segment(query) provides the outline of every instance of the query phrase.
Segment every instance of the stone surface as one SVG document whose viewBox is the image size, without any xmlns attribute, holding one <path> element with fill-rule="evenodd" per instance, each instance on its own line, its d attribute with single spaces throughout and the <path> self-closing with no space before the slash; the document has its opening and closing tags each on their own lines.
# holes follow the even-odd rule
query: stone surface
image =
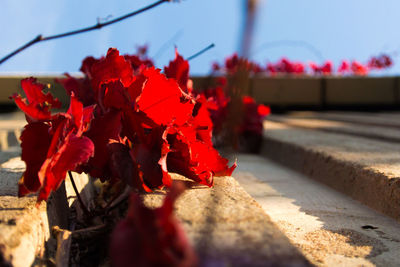
<svg viewBox="0 0 400 267">
<path fill-rule="evenodd" d="M 0 166 L 0 266 L 7 264 L 14 266 L 30 266 L 34 261 L 43 257 L 45 249 L 47 250 L 46 254 L 50 255 L 55 252 L 55 241 L 50 234 L 50 230 L 53 226 L 57 225 L 62 228 L 66 228 L 68 224 L 68 214 L 69 214 L 66 189 L 62 185 L 57 192 L 53 192 L 47 203 L 43 202 L 37 206 L 36 199 L 36 195 L 18 198 L 18 189 L 17 184 L 25 169 L 25 164 L 19 157 L 7 159 Z M 85 188 L 83 184 L 87 180 L 87 176 L 75 174 L 77 178 L 79 189 Z M 4 152 L 0 152 L 4 159 L 11 154 Z M 73 195 L 68 188 L 69 196 Z"/>
<path fill-rule="evenodd" d="M 368 125 L 361 123 L 353 122 L 337 121 L 326 119 L 310 118 L 306 118 L 295 116 L 275 115 L 271 115 L 267 120 L 283 123 L 295 127 L 314 130 L 336 133 L 341 133 L 349 135 L 356 136 L 365 137 L 383 141 L 393 142 L 400 143 L 400 128 L 397 128 L 385 126 Z M 378 121 L 374 118 L 370 118 L 371 123 Z M 364 117 L 365 120 L 365 114 Z"/>
<path fill-rule="evenodd" d="M 264 136 L 265 142 L 263 152 L 268 157 L 302 172 L 308 176 L 324 183 L 364 203 L 369 206 L 386 214 L 400 220 L 400 144 L 380 141 L 360 137 L 294 128 L 288 125 L 281 123 L 267 121 L 263 124 L 265 129 Z"/>
<path fill-rule="evenodd" d="M 186 231 L 200 258 L 201 266 L 308 266 L 309 264 L 299 252 L 277 228 L 277 227 L 263 211 L 257 202 L 247 194 L 233 177 L 216 177 L 214 189 L 202 186 L 194 186 L 187 190 L 178 200 L 175 206 L 177 217 L 181 220 Z M 159 206 L 164 195 L 157 193 L 144 196 L 145 202 L 150 207 Z"/>
<path fill-rule="evenodd" d="M 45 247 L 45 241 L 49 239 L 50 234 L 49 229 L 49 223 L 47 215 L 47 204 L 43 202 L 40 206 L 36 207 L 36 196 L 17 198 L 17 183 L 24 169 L 24 164 L 17 158 L 8 160 L 0 166 L 0 254 L 1 252 L 0 260 L 1 264 L 11 263 L 14 266 L 30 266 L 34 261 L 36 257 L 43 255 Z"/>
<path fill-rule="evenodd" d="M 320 183 L 268 159 L 252 155 L 238 155 L 238 167 L 234 174 L 235 177 L 243 187 L 261 206 L 279 228 L 302 252 L 311 262 L 319 266 L 398 266 L 400 251 L 400 224 L 393 219 L 383 215 L 336 191 Z"/>
</svg>

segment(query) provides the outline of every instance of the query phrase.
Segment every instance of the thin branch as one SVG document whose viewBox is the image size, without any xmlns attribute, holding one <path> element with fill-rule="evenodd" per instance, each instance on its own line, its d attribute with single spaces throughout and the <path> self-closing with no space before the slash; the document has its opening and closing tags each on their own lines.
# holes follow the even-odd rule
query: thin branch
<svg viewBox="0 0 400 267">
<path fill-rule="evenodd" d="M 212 48 L 215 47 L 215 44 L 213 43 L 211 44 L 205 48 L 189 57 L 186 59 L 189 61 L 199 56 Z"/>
<path fill-rule="evenodd" d="M 41 36 L 43 35 L 38 35 L 38 36 L 22 46 L 4 57 L 0 60 L 0 64 L 1 64 L 10 58 L 26 49 L 31 46 L 35 44 L 43 41 L 47 41 L 60 38 L 87 32 L 103 28 L 110 25 L 126 19 L 133 16 L 137 15 L 153 8 L 165 2 L 169 2 L 171 0 L 160 0 L 156 2 L 145 7 L 112 20 L 102 23 L 98 22 L 98 23 L 92 26 L 72 31 L 45 37 Z"/>
<path fill-rule="evenodd" d="M 80 204 L 82 209 L 86 215 L 90 215 L 90 214 L 86 206 L 81 198 L 81 197 L 74 181 L 71 171 L 68 171 L 69 177 L 74 190 Z"/>
</svg>

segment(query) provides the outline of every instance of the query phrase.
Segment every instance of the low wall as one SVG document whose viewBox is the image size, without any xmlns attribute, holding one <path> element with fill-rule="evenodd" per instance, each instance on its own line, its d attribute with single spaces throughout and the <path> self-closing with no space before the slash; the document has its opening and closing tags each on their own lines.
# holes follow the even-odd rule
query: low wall
<svg viewBox="0 0 400 267">
<path fill-rule="evenodd" d="M 255 98 L 258 102 L 270 105 L 274 108 L 281 109 L 328 109 L 332 108 L 339 109 L 366 108 L 400 109 L 400 77 L 353 77 L 331 76 L 318 77 L 304 76 L 277 76 L 273 77 L 255 76 L 248 80 L 248 84 L 249 94 Z M 16 92 L 21 92 L 20 84 L 20 80 L 28 76 L 25 75 L 3 76 L 0 76 L 0 104 L 6 105 L 13 103 L 8 97 Z M 61 85 L 54 82 L 54 79 L 64 77 L 61 75 L 33 75 L 41 82 L 51 84 L 54 95 L 67 105 L 68 99 Z M 214 82 L 213 77 L 201 76 L 192 77 L 195 88 L 206 88 L 212 86 Z"/>
</svg>

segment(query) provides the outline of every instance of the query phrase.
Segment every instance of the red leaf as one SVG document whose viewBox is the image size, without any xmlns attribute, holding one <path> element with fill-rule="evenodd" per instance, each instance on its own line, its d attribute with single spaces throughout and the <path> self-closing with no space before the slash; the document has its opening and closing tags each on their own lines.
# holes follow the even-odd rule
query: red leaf
<svg viewBox="0 0 400 267">
<path fill-rule="evenodd" d="M 167 164 L 169 172 L 176 172 L 202 184 L 209 186 L 213 186 L 213 176 L 218 175 L 231 175 L 235 167 L 235 165 L 229 168 L 228 165 L 228 160 L 224 158 L 211 146 L 201 141 L 196 139 L 196 133 L 192 127 L 180 127 L 178 128 L 171 128 L 169 131 L 169 135 L 168 140 L 171 148 L 171 152 L 169 152 L 167 159 Z"/>
<path fill-rule="evenodd" d="M 212 139 L 213 123 L 211 119 L 210 114 L 207 108 L 207 101 L 203 95 L 202 95 L 197 98 L 195 106 L 193 112 L 193 119 L 188 122 L 195 129 L 196 133 L 196 138 L 201 141 L 210 146 L 213 146 Z"/>
<path fill-rule="evenodd" d="M 192 88 L 188 87 L 189 80 L 189 65 L 188 61 L 183 58 L 178 52 L 176 48 L 175 54 L 176 54 L 174 61 L 170 61 L 168 67 L 167 65 L 164 69 L 165 75 L 169 78 L 174 78 L 178 83 L 181 89 L 186 93 L 190 93 L 192 90 Z"/>
<path fill-rule="evenodd" d="M 148 192 L 152 190 L 147 187 L 143 180 L 143 176 L 138 167 L 133 161 L 131 157 L 129 147 L 121 143 L 114 142 L 107 145 L 111 156 L 110 160 L 112 173 L 114 177 L 120 180 L 134 188 Z"/>
<path fill-rule="evenodd" d="M 90 175 L 97 178 L 101 178 L 103 181 L 109 179 L 111 174 L 109 164 L 110 157 L 108 149 L 108 145 L 111 140 L 119 140 L 119 134 L 121 130 L 121 112 L 115 110 L 111 110 L 111 111 L 101 116 L 95 118 L 92 122 L 89 130 L 84 134 L 93 141 L 95 148 L 94 157 L 89 160 L 88 164 L 84 166 L 84 170 L 90 173 Z"/>
<path fill-rule="evenodd" d="M 147 114 L 153 121 L 160 125 L 168 125 L 173 122 L 178 125 L 181 125 L 187 122 L 191 117 L 193 106 L 192 99 L 182 91 L 173 79 L 168 79 L 157 70 L 153 68 L 143 70 L 143 75 L 147 78 L 141 95 L 137 103 L 140 110 Z"/>
<path fill-rule="evenodd" d="M 75 78 L 66 73 L 67 78 L 60 79 L 56 79 L 55 81 L 63 86 L 66 91 L 68 95 L 71 95 L 73 92 L 77 98 L 82 102 L 84 106 L 87 106 L 95 104 L 94 93 L 91 87 L 90 81 L 87 77 L 83 78 Z"/>
<path fill-rule="evenodd" d="M 134 144 L 133 149 L 131 153 L 132 158 L 139 168 L 142 173 L 145 184 L 150 188 L 159 188 L 165 185 L 170 187 L 171 183 L 171 178 L 169 174 L 167 169 L 166 162 L 167 155 L 169 151 L 169 146 L 166 137 L 167 133 L 164 128 L 153 128 L 150 133 L 145 136 L 141 143 Z"/>
<path fill-rule="evenodd" d="M 12 97 L 16 103 L 19 108 L 27 115 L 32 119 L 37 120 L 46 120 L 50 119 L 51 115 L 50 111 L 52 107 L 57 108 L 61 107 L 61 102 L 58 101 L 58 99 L 54 99 L 50 93 L 43 93 L 44 85 L 36 82 L 36 79 L 31 77 L 26 79 L 21 80 L 21 85 L 26 95 L 27 99 L 23 99 L 19 94 L 14 94 Z"/>
<path fill-rule="evenodd" d="M 128 90 L 124 88 L 121 82 L 119 81 L 113 81 L 107 83 L 103 85 L 105 88 L 104 102 L 104 106 L 108 108 L 114 108 L 123 110 L 124 109 L 131 109 L 134 107 L 131 104 L 130 96 Z"/>
<path fill-rule="evenodd" d="M 124 57 L 119 55 L 119 51 L 114 48 L 110 48 L 107 53 L 106 57 L 92 64 L 91 69 L 90 76 L 92 80 L 92 88 L 96 93 L 99 89 L 101 84 L 106 83 L 112 81 L 121 81 L 124 87 L 127 87 L 134 81 L 133 70 L 130 63 L 125 60 Z"/>
<path fill-rule="evenodd" d="M 162 206 L 153 210 L 146 207 L 138 195 L 132 194 L 130 200 L 130 205 L 127 217 L 118 223 L 111 236 L 110 251 L 110 256 L 112 265 L 118 267 L 127 266 L 171 266 L 184 267 L 197 266 L 198 262 L 194 251 L 189 243 L 182 227 L 173 214 L 173 206 L 176 199 L 184 190 L 184 184 L 180 184 L 174 183 L 170 191 L 167 195 Z"/>
<path fill-rule="evenodd" d="M 38 173 L 42 165 L 46 158 L 47 152 L 49 148 L 50 144 L 51 137 L 49 133 L 49 125 L 42 122 L 35 122 L 26 125 L 22 133 L 20 138 L 21 142 L 22 153 L 21 158 L 26 163 L 26 169 L 19 183 L 19 196 L 23 196 L 31 192 L 36 192 L 42 186 L 42 181 L 39 180 Z"/>
<path fill-rule="evenodd" d="M 94 150 L 94 146 L 91 140 L 86 137 L 78 137 L 74 135 L 69 135 L 63 141 L 62 145 L 58 148 L 57 152 L 46 159 L 39 172 L 39 179 L 43 181 L 43 184 L 39 192 L 38 201 L 47 200 L 48 197 L 51 191 L 55 191 L 60 185 L 65 178 L 68 170 L 74 170 L 78 165 L 88 161 L 89 157 L 93 156 Z"/>
<path fill-rule="evenodd" d="M 83 104 L 72 94 L 70 100 L 70 106 L 66 114 L 70 114 L 74 123 L 75 129 L 77 129 L 76 135 L 80 137 L 85 130 L 86 132 L 93 117 L 93 114 L 94 106 L 91 106 L 83 108 Z"/>
</svg>

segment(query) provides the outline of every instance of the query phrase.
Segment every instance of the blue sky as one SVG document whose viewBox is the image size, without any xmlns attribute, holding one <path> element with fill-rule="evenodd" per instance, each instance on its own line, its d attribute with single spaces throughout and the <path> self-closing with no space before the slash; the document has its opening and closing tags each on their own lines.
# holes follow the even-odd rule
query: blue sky
<svg viewBox="0 0 400 267">
<path fill-rule="evenodd" d="M 149 55 L 155 57 L 156 65 L 161 67 L 174 57 L 174 44 L 184 56 L 189 56 L 213 42 L 217 44 L 215 48 L 191 62 L 191 74 L 204 74 L 209 71 L 211 62 L 216 60 L 220 61 L 237 50 L 242 20 L 242 0 L 185 0 L 178 3 L 170 3 L 164 4 L 150 11 L 101 30 L 62 39 L 37 44 L 6 62 L 0 65 L 0 72 L 78 72 L 82 59 L 90 54 L 96 57 L 104 55 L 109 47 L 116 47 L 123 53 L 134 52 L 137 44 L 149 44 Z M 400 1 L 396 0 L 377 1 L 369 0 L 260 0 L 252 50 L 252 59 L 262 64 L 268 60 L 275 61 L 283 56 L 304 62 L 313 61 L 319 62 L 323 59 L 330 59 L 337 65 L 341 59 L 355 59 L 365 63 L 371 55 L 400 51 L 400 36 L 399 32 L 400 20 Z M 136 0 L 105 1 L 101 0 L 19 0 L 1 0 L 0 33 L 2 37 L 0 44 L 0 58 L 40 33 L 46 36 L 95 24 L 98 18 L 114 18 L 146 5 L 152 1 Z M 400 63 L 384 73 L 387 75 L 400 73 Z M 393 54 L 395 62 L 400 61 L 399 57 Z"/>
</svg>

